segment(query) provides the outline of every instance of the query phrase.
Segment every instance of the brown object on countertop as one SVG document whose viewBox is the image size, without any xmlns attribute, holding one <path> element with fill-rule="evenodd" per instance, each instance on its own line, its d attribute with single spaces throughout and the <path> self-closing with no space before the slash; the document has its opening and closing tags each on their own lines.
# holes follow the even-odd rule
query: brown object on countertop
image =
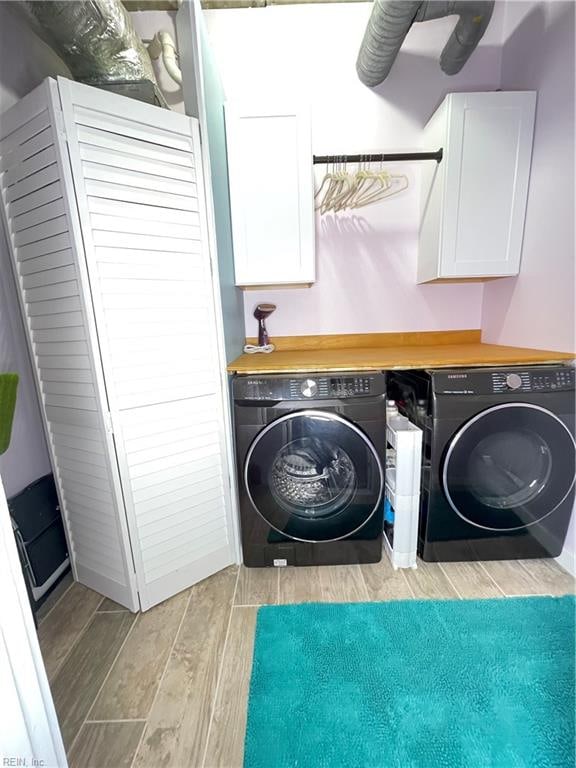
<svg viewBox="0 0 576 768">
<path fill-rule="evenodd" d="M 449 367 L 495 366 L 564 363 L 574 359 L 576 354 L 481 343 L 481 330 L 391 333 L 288 337 L 274 337 L 276 351 L 266 356 L 242 355 L 228 365 L 228 371 L 244 374 L 277 373 L 291 372 L 298 373 L 329 371 L 344 371 L 410 369 Z"/>
</svg>

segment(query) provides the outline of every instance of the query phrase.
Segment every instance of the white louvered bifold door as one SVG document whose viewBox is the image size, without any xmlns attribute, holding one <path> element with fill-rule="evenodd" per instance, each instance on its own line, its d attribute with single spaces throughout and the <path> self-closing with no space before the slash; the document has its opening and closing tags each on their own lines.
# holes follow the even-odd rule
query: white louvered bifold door
<svg viewBox="0 0 576 768">
<path fill-rule="evenodd" d="M 75 202 L 73 198 L 69 164 L 62 134 L 57 83 L 49 79 L 0 117 L 0 183 L 4 220 L 24 318 L 66 530 L 73 572 L 80 582 L 132 609 L 138 609 L 135 579 L 113 438 L 106 424 L 107 405 Z"/>
<path fill-rule="evenodd" d="M 64 121 L 92 291 L 142 609 L 147 608 L 234 562 L 230 536 L 230 507 L 224 424 L 222 381 L 219 370 L 213 291 L 207 238 L 200 148 L 197 120 L 66 80 L 59 80 Z"/>
</svg>

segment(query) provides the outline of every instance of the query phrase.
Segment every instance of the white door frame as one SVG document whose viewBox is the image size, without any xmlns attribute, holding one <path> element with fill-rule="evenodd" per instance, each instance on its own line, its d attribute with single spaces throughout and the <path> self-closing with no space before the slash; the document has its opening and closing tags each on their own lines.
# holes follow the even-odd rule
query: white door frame
<svg viewBox="0 0 576 768">
<path fill-rule="evenodd" d="M 220 288 L 215 216 L 213 199 L 211 166 L 208 141 L 208 126 L 204 99 L 203 68 L 199 25 L 202 21 L 200 0 L 183 0 L 176 15 L 176 25 L 181 66 L 183 73 L 183 91 L 186 114 L 197 118 L 199 122 L 204 181 L 208 243 L 212 273 L 212 282 L 220 369 L 221 389 L 224 417 L 225 438 L 228 469 L 228 489 L 227 487 L 229 532 L 232 547 L 237 563 L 243 562 L 240 543 L 239 514 L 235 454 L 233 440 L 233 422 L 228 373 L 226 367 L 226 357 Z"/>
<path fill-rule="evenodd" d="M 45 768 L 67 768 L 66 755 L 44 665 L 17 551 L 3 486 L 0 480 L 0 690 L 2 694 L 0 701 L 0 761 L 2 765 L 24 765 Z"/>
</svg>

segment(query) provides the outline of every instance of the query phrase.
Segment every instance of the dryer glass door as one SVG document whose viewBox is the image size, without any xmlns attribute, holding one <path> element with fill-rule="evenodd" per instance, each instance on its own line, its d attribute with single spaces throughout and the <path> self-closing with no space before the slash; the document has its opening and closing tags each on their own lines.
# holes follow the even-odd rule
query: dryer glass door
<svg viewBox="0 0 576 768">
<path fill-rule="evenodd" d="M 453 509 L 466 521 L 478 527 L 493 530 L 512 530 L 526 527 L 538 522 L 556 509 L 569 494 L 574 484 L 574 471 L 576 456 L 574 439 L 562 421 L 549 411 L 538 406 L 521 403 L 510 403 L 488 409 L 467 422 L 450 441 L 442 468 L 442 482 L 444 492 Z"/>
<path fill-rule="evenodd" d="M 244 471 L 244 480 L 248 494 L 255 509 L 273 529 L 285 536 L 298 540 L 315 542 L 336 540 L 348 537 L 361 528 L 381 507 L 384 484 L 384 476 L 380 460 L 371 442 L 361 429 L 345 418 L 333 413 L 309 410 L 291 413 L 274 421 L 258 434 L 248 451 Z"/>
</svg>

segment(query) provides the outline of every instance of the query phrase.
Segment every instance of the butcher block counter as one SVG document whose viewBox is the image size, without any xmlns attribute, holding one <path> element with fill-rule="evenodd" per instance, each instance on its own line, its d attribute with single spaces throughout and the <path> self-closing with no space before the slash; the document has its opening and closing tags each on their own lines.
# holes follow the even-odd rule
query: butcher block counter
<svg viewBox="0 0 576 768">
<path fill-rule="evenodd" d="M 330 372 L 457 367 L 495 366 L 567 363 L 576 357 L 574 352 L 560 352 L 481 343 L 481 330 L 446 331 L 287 337 L 271 338 L 277 349 L 271 353 L 242 354 L 228 365 L 228 372 L 242 374 Z M 247 343 L 253 344 L 257 343 L 255 339 L 247 339 Z"/>
</svg>

